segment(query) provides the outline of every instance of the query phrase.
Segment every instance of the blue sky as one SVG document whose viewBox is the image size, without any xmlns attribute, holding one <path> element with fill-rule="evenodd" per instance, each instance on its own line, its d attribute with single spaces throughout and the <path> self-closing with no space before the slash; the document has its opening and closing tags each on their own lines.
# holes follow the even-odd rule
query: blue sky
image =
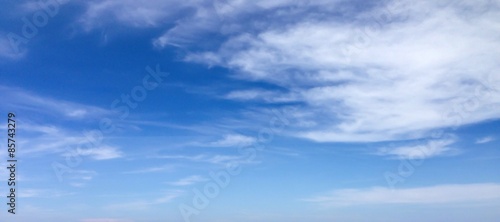
<svg viewBox="0 0 500 222">
<path fill-rule="evenodd" d="M 383 1 L 197 0 L 178 1 L 164 0 L 135 1 L 131 0 L 48 0 L 32 1 L 5 1 L 0 9 L 0 81 L 2 126 L 7 127 L 7 113 L 16 112 L 17 130 L 18 186 L 16 215 L 9 215 L 5 204 L 0 214 L 9 221 L 120 222 L 206 221 L 496 221 L 500 216 L 500 152 L 499 148 L 500 109 L 500 2 L 492 0 L 468 1 Z M 7 195 L 7 171 L 0 170 L 2 197 Z M 6 168 L 7 150 L 2 148 L 0 166 Z M 4 129 L 0 146 L 8 147 Z"/>
</svg>

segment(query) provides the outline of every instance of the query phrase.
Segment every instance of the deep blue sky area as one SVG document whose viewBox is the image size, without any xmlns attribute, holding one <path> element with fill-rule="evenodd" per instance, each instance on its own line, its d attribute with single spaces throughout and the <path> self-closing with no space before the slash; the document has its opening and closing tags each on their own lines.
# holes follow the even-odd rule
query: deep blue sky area
<svg viewBox="0 0 500 222">
<path fill-rule="evenodd" d="M 15 210 L 5 203 L 0 209 L 1 218 L 15 222 L 51 221 L 56 222 L 271 221 L 459 221 L 498 221 L 500 202 L 500 135 L 500 64 L 500 5 L 498 1 L 367 1 L 213 0 L 191 1 L 152 0 L 146 1 L 120 0 L 24 0 L 3 2 L 0 11 L 0 122 L 0 191 L 2 202 L 9 201 L 10 188 L 16 188 Z M 14 142 L 16 149 L 16 185 L 9 185 L 8 148 Z M 8 136 L 8 121 L 16 121 L 15 135 Z M 16 116 L 8 120 L 9 112 Z"/>
</svg>

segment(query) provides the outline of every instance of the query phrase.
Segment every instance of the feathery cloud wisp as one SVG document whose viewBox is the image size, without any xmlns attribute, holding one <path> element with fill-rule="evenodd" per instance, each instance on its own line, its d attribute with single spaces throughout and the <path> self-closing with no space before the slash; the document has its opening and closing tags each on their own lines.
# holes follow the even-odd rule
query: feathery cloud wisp
<svg viewBox="0 0 500 222">
<path fill-rule="evenodd" d="M 454 203 L 478 201 L 500 200 L 500 185 L 492 183 L 479 183 L 477 184 L 454 184 L 415 188 L 397 189 L 393 190 L 386 188 L 378 187 L 367 189 L 345 189 L 337 190 L 327 194 L 305 199 L 305 201 L 321 204 L 327 206 L 345 206 L 365 204 L 431 204 Z"/>
</svg>

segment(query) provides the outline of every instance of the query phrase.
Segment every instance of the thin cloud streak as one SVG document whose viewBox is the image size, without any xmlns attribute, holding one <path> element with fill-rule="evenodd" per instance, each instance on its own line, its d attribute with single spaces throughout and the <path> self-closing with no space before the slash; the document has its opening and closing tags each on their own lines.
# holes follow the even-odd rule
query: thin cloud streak
<svg viewBox="0 0 500 222">
<path fill-rule="evenodd" d="M 478 144 L 483 144 L 491 142 L 497 140 L 494 137 L 490 136 L 486 137 L 485 137 L 477 139 L 475 143 Z"/>
<path fill-rule="evenodd" d="M 187 177 L 177 180 L 179 181 L 171 182 L 167 183 L 170 185 L 177 186 L 188 186 L 201 182 L 207 181 L 208 179 L 203 177 L 199 175 L 195 175 Z"/>
<path fill-rule="evenodd" d="M 0 93 L 4 94 L 8 105 L 16 108 L 16 110 L 23 110 L 40 113 L 41 112 L 50 115 L 58 114 L 58 116 L 62 116 L 73 119 L 80 119 L 92 117 L 96 118 L 112 114 L 112 111 L 94 106 L 81 104 L 73 102 L 61 100 L 40 96 L 28 91 L 18 88 L 6 87 L 0 85 Z"/>
<path fill-rule="evenodd" d="M 402 146 L 396 147 L 387 147 L 379 148 L 376 155 L 387 156 L 398 159 L 423 159 L 435 157 L 440 156 L 447 156 L 457 154 L 459 150 L 450 146 L 458 141 L 455 139 L 441 139 L 439 140 L 430 140 L 425 143 L 417 145 Z"/>
<path fill-rule="evenodd" d="M 390 189 L 382 187 L 377 187 L 366 189 L 346 189 L 336 190 L 330 193 L 309 198 L 304 200 L 308 202 L 315 203 L 331 207 L 371 204 L 435 204 L 481 202 L 500 200 L 500 184 L 490 183 L 480 183 L 476 184 L 454 184 L 425 187 L 398 189 Z"/>
<path fill-rule="evenodd" d="M 176 167 L 172 165 L 164 165 L 162 166 L 156 167 L 152 167 L 136 170 L 123 172 L 123 174 L 136 174 L 153 173 L 159 172 L 172 171 Z"/>
<path fill-rule="evenodd" d="M 109 205 L 104 207 L 105 209 L 112 210 L 120 210 L 139 209 L 143 210 L 155 205 L 159 205 L 168 203 L 181 196 L 185 193 L 185 191 L 179 190 L 170 190 L 162 194 L 160 194 L 158 198 L 147 201 L 134 201 L 122 203 L 112 204 Z"/>
</svg>

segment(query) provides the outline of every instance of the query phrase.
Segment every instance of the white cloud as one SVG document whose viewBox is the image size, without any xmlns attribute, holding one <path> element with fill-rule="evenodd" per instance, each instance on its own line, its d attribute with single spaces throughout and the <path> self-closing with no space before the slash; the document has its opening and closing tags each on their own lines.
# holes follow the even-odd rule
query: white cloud
<svg viewBox="0 0 500 222">
<path fill-rule="evenodd" d="M 68 118 L 77 119 L 81 119 L 91 117 L 100 117 L 113 113 L 109 110 L 98 107 L 87 105 L 41 96 L 20 88 L 7 87 L 0 85 L 0 93 L 5 96 L 5 101 L 7 105 L 13 107 L 17 110 L 24 110 L 51 115 L 56 115 L 59 117 L 63 116 Z"/>
<path fill-rule="evenodd" d="M 232 100 L 249 101 L 249 100 L 262 101 L 270 103 L 293 102 L 299 100 L 298 95 L 292 93 L 288 94 L 273 91 L 252 89 L 253 90 L 241 90 L 233 91 L 224 96 L 224 98 Z"/>
<path fill-rule="evenodd" d="M 215 156 L 205 159 L 204 161 L 214 164 L 224 164 L 232 162 L 245 162 L 242 156 L 223 155 L 215 155 Z"/>
<path fill-rule="evenodd" d="M 345 14 L 349 20 L 318 13 L 318 18 L 307 17 L 280 26 L 281 19 L 267 19 L 268 25 L 260 29 L 251 29 L 245 34 L 231 36 L 218 50 L 191 54 L 186 60 L 227 67 L 238 73 L 235 77 L 241 79 L 267 82 L 289 89 L 291 93 L 273 92 L 264 92 L 252 89 L 230 93 L 225 97 L 232 99 L 253 99 L 260 96 L 266 97 L 280 93 L 282 97 L 306 104 L 301 108 L 302 116 L 297 121 L 312 122 L 311 126 L 298 129 L 294 135 L 322 142 L 335 141 L 377 141 L 422 138 L 430 129 L 459 126 L 499 118 L 500 94 L 498 90 L 500 49 L 499 19 L 500 11 L 498 5 L 491 1 L 463 1 L 459 4 L 450 4 L 445 7 L 434 2 L 412 2 L 405 5 L 390 1 L 384 7 L 376 7 L 357 13 L 340 8 L 337 12 Z M 267 18 L 274 16 L 280 18 L 290 16 L 292 12 L 282 10 L 274 13 L 270 11 Z M 270 97 L 261 100 L 274 102 Z M 380 20 L 385 16 L 387 21 Z"/>
<path fill-rule="evenodd" d="M 254 100 L 259 98 L 263 98 L 262 99 L 271 97 L 272 94 L 273 96 L 273 92 L 269 91 L 255 90 L 243 90 L 239 91 L 233 91 L 226 95 L 225 98 L 229 99 L 240 100 Z"/>
<path fill-rule="evenodd" d="M 158 205 L 168 203 L 181 196 L 185 193 L 185 191 L 179 190 L 170 190 L 161 195 L 160 193 L 160 197 L 146 201 L 142 200 L 126 202 L 124 203 L 112 204 L 105 207 L 106 209 L 115 210 L 119 209 L 121 210 L 125 209 L 129 210 L 146 209 L 150 208 L 153 205 Z"/>
<path fill-rule="evenodd" d="M 61 134 L 61 129 L 55 126 L 51 125 L 41 125 L 30 123 L 28 123 L 24 122 L 23 125 L 25 127 L 25 131 L 32 132 L 36 132 L 41 133 L 46 136 L 50 135 L 51 136 L 58 134 Z"/>
<path fill-rule="evenodd" d="M 500 185 L 492 183 L 480 183 L 476 184 L 454 184 L 415 188 L 397 189 L 392 190 L 384 187 L 378 187 L 367 189 L 346 189 L 336 190 L 327 194 L 305 199 L 305 201 L 316 203 L 327 206 L 344 206 L 368 204 L 433 204 L 456 203 L 482 202 L 492 200 L 500 200 Z"/>
<path fill-rule="evenodd" d="M 254 163 L 251 161 L 247 161 L 246 156 L 230 155 L 211 155 L 201 154 L 199 155 L 194 156 L 180 155 L 164 155 L 156 156 L 155 158 L 167 159 L 182 160 L 186 160 L 194 162 L 203 163 L 207 163 L 219 165 L 224 165 L 229 163 L 240 164 L 247 164 Z"/>
<path fill-rule="evenodd" d="M 210 34 L 221 34 L 223 35 L 249 31 L 249 29 L 258 29 L 266 26 L 266 22 L 259 21 L 255 22 L 251 22 L 247 18 L 266 11 L 283 9 L 285 11 L 292 7 L 302 7 L 306 5 L 311 7 L 320 6 L 327 8 L 332 5 L 333 1 L 324 1 L 302 2 L 287 0 L 272 1 L 264 0 L 240 0 L 236 1 L 220 0 L 204 0 L 200 1 L 184 1 L 185 5 L 179 5 L 176 7 L 193 10 L 191 14 L 175 21 L 176 25 L 172 28 L 168 30 L 161 36 L 155 39 L 153 43 L 156 47 L 161 48 L 171 45 L 171 46 L 184 47 L 200 42 L 203 35 Z"/>
<path fill-rule="evenodd" d="M 178 181 L 167 183 L 174 186 L 188 186 L 201 182 L 207 181 L 208 179 L 203 177 L 199 175 L 195 175 L 180 179 Z"/>
<path fill-rule="evenodd" d="M 97 172 L 88 170 L 72 170 L 66 173 L 65 173 L 64 177 L 68 179 L 71 186 L 79 188 L 84 187 L 96 176 L 98 175 Z"/>
<path fill-rule="evenodd" d="M 29 113 L 36 113 L 35 118 L 20 118 L 17 123 L 19 127 L 23 129 L 23 140 L 18 141 L 18 146 L 25 148 L 17 151 L 19 155 L 28 158 L 54 158 L 54 154 L 63 155 L 58 159 L 54 159 L 53 164 L 54 170 L 63 172 L 60 179 L 65 179 L 71 186 L 78 187 L 83 187 L 98 173 L 91 171 L 85 171 L 73 169 L 66 171 L 64 167 L 68 164 L 78 165 L 86 158 L 98 160 L 106 160 L 120 157 L 124 154 L 116 147 L 107 146 L 91 140 L 85 132 L 78 132 L 71 129 L 73 125 L 68 125 L 62 128 L 59 126 L 42 124 L 39 122 L 47 122 L 52 117 L 59 119 L 66 117 L 68 118 L 88 121 L 92 117 L 98 117 L 112 113 L 107 110 L 92 106 L 84 105 L 56 99 L 40 96 L 18 88 L 13 88 L 0 86 L 0 92 L 4 93 L 6 104 L 9 104 L 5 108 L 9 109 L 13 108 L 23 116 L 30 116 Z M 69 155 L 73 155 L 70 163 L 64 157 Z M 32 193 L 25 195 L 34 195 Z"/>
<path fill-rule="evenodd" d="M 143 169 L 130 171 L 124 172 L 122 173 L 127 174 L 137 174 L 150 173 L 159 172 L 170 171 L 175 168 L 174 167 L 173 165 L 166 165 L 162 166 L 156 167 L 151 167 Z"/>
<path fill-rule="evenodd" d="M 80 22 L 84 25 L 87 30 L 93 29 L 99 27 L 117 23 L 129 26 L 138 27 L 149 27 L 156 26 L 163 22 L 172 21 L 177 18 L 176 13 L 180 13 L 179 10 L 188 8 L 188 7 L 193 5 L 192 1 L 182 1 L 182 2 L 170 0 L 154 0 L 141 2 L 132 0 L 100 0 L 98 1 L 86 1 L 86 10 L 84 14 L 80 19 Z"/>
<path fill-rule="evenodd" d="M 243 89 L 228 93 L 223 97 L 234 100 L 259 100 L 270 103 L 295 101 L 304 104 L 295 118 L 298 125 L 293 132 L 295 136 L 322 142 L 340 141 L 349 142 L 363 142 L 423 138 L 430 129 L 459 126 L 499 118 L 500 94 L 497 87 L 500 81 L 498 60 L 500 56 L 499 7 L 497 2 L 485 0 L 478 1 L 418 2 L 385 1 L 361 10 L 352 8 L 344 1 L 252 1 L 248 0 L 234 1 L 149 1 L 144 4 L 133 0 L 86 1 L 87 9 L 81 20 L 89 30 L 109 23 L 138 27 L 169 27 L 163 34 L 152 41 L 156 47 L 200 45 L 200 39 L 208 33 L 217 33 L 225 42 L 216 50 L 189 54 L 185 60 L 226 67 L 235 71 L 235 78 L 271 83 L 288 89 L 287 92 L 255 89 Z"/>
<path fill-rule="evenodd" d="M 154 158 L 169 159 L 177 159 L 193 161 L 202 161 L 207 158 L 207 155 L 200 154 L 200 155 L 193 156 L 183 155 L 162 155 L 154 156 Z"/>
<path fill-rule="evenodd" d="M 27 140 L 18 142 L 22 145 L 27 148 L 19 151 L 22 156 L 50 155 L 57 153 L 63 156 L 68 156 L 85 158 L 86 157 L 96 160 L 108 160 L 123 157 L 123 152 L 117 147 L 102 144 L 102 141 L 94 141 L 95 138 L 89 136 L 88 131 L 78 133 L 76 132 L 71 132 L 71 130 L 50 125 L 44 125 L 28 122 L 20 124 L 26 128 L 26 134 Z"/>
<path fill-rule="evenodd" d="M 225 136 L 221 139 L 217 141 L 211 142 L 207 144 L 208 146 L 219 147 L 233 147 L 251 144 L 255 142 L 254 138 L 238 134 L 231 134 L 227 135 L 223 135 Z"/>
<path fill-rule="evenodd" d="M 69 147 L 77 147 L 82 142 L 87 140 L 83 137 L 77 137 L 73 135 L 70 135 L 62 133 L 59 135 L 54 135 L 46 134 L 39 136 L 35 136 L 31 137 L 29 141 L 23 141 L 20 143 L 29 148 L 19 151 L 23 155 L 27 155 L 44 154 L 63 153 Z"/>
<path fill-rule="evenodd" d="M 74 193 L 65 192 L 52 190 L 42 189 L 32 189 L 26 188 L 19 191 L 19 197 L 24 198 L 55 198 L 64 196 L 73 195 Z"/>
<path fill-rule="evenodd" d="M 169 45 L 179 47 L 181 47 L 192 44 L 198 40 L 202 34 L 213 32 L 217 29 L 219 20 L 214 11 L 210 6 L 206 7 L 199 7 L 199 5 L 192 5 L 190 9 L 194 10 L 193 14 L 193 18 L 189 19 L 183 19 L 177 21 L 175 26 L 167 31 L 161 36 L 157 38 L 153 41 L 154 46 L 161 48 L 165 47 Z"/>
<path fill-rule="evenodd" d="M 488 143 L 496 140 L 495 139 L 495 138 L 491 136 L 487 136 L 489 137 L 485 137 L 477 139 L 475 143 L 477 144 L 481 144 Z"/>
<path fill-rule="evenodd" d="M 92 141 L 83 132 L 81 136 L 76 136 L 76 133 L 65 129 L 50 125 L 42 125 L 30 123 L 29 122 L 25 124 L 21 123 L 26 129 L 28 140 L 19 142 L 22 146 L 29 147 L 20 151 L 22 155 L 43 155 L 56 153 L 60 153 L 64 156 L 70 156 L 89 157 L 96 160 L 105 160 L 119 158 L 123 156 L 123 154 L 118 147 L 109 146 L 95 143 L 97 141 Z"/>
<path fill-rule="evenodd" d="M 83 156 L 88 156 L 96 160 L 103 160 L 119 158 L 123 156 L 122 152 L 117 149 L 119 148 L 108 146 L 99 146 L 101 147 L 94 148 L 82 149 L 78 148 L 76 151 L 77 154 Z"/>
<path fill-rule="evenodd" d="M 218 29 L 219 17 L 215 5 L 221 5 L 219 0 L 214 1 L 210 0 L 187 0 L 183 1 L 167 0 L 153 0 L 142 2 L 131 0 L 97 0 L 85 2 L 86 10 L 79 20 L 85 30 L 90 30 L 103 27 L 108 27 L 120 25 L 138 28 L 153 27 L 161 27 L 166 29 L 163 34 L 152 41 L 153 45 L 160 48 L 170 45 L 182 47 L 187 44 L 191 44 L 200 39 L 200 33 L 208 33 Z"/>
<path fill-rule="evenodd" d="M 437 139 L 435 140 L 430 140 L 422 144 L 405 146 L 395 147 L 386 147 L 378 149 L 377 155 L 380 155 L 394 157 L 400 159 L 423 159 L 428 158 L 445 155 L 452 155 L 457 153 L 458 150 L 449 146 L 456 142 L 456 139 Z"/>
<path fill-rule="evenodd" d="M 187 0 L 182 2 L 171 0 L 152 0 L 145 2 L 141 2 L 130 0 L 93 0 L 84 2 L 86 8 L 85 13 L 80 17 L 80 22 L 86 30 L 119 25 L 130 26 L 138 28 L 151 27 L 166 27 L 167 30 L 160 36 L 153 40 L 153 44 L 158 48 L 162 48 L 168 45 L 182 47 L 194 44 L 199 44 L 202 37 L 206 34 L 233 34 L 237 32 L 246 31 L 248 27 L 261 27 L 267 24 L 261 21 L 257 22 L 250 21 L 246 18 L 265 11 L 283 9 L 281 10 L 288 11 L 290 7 L 302 7 L 304 6 L 315 7 L 319 6 L 324 9 L 332 9 L 335 5 L 330 1 L 326 1 L 300 2 L 288 0 L 273 1 L 257 0 L 240 0 L 236 1 L 218 0 Z M 290 20 L 295 16 L 289 16 Z"/>
</svg>

